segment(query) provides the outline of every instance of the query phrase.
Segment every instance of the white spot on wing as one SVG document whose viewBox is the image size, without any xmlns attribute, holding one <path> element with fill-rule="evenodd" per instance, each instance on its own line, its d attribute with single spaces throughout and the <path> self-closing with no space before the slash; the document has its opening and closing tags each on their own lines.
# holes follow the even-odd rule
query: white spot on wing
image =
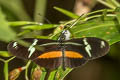
<svg viewBox="0 0 120 80">
<path fill-rule="evenodd" d="M 103 41 L 101 41 L 101 47 L 100 45 L 101 48 L 105 47 L 105 42 Z"/>
<path fill-rule="evenodd" d="M 85 49 L 89 56 L 90 57 L 92 57 L 91 52 L 90 54 L 91 46 L 88 44 L 87 39 L 88 38 L 84 38 L 83 41 L 86 46 Z"/>
<path fill-rule="evenodd" d="M 88 45 L 87 39 L 85 38 L 84 37 L 83 41 L 85 45 Z"/>
<path fill-rule="evenodd" d="M 36 39 L 35 38 L 33 44 L 29 47 L 28 51 L 30 51 L 28 58 L 30 58 L 33 53 L 34 53 L 35 49 L 34 45 L 35 46 L 37 44 L 38 40 Z"/>
<path fill-rule="evenodd" d="M 14 48 L 17 48 L 17 42 L 14 42 L 13 45 Z"/>
</svg>

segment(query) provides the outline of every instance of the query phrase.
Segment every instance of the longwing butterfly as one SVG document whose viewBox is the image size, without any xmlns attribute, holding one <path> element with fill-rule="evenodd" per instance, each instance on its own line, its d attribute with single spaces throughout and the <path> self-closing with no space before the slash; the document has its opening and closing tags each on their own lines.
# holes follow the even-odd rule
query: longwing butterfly
<svg viewBox="0 0 120 80">
<path fill-rule="evenodd" d="M 18 42 L 14 41 L 10 43 L 9 43 L 8 47 L 8 51 L 14 55 L 15 56 L 22 59 L 29 59 L 34 61 L 34 62 L 42 67 L 48 68 L 49 69 L 53 69 L 57 68 L 62 65 L 63 65 L 64 62 L 64 67 L 68 67 L 72 68 L 81 66 L 89 60 L 97 58 L 106 55 L 109 50 L 109 45 L 105 40 L 93 37 L 88 37 L 84 38 L 81 38 L 68 40 L 64 41 L 62 43 L 58 42 L 60 41 L 47 39 L 43 39 L 27 38 L 22 40 L 26 41 L 30 43 L 30 46 L 26 47 L 19 44 Z M 35 46 L 38 45 L 38 47 L 43 48 L 40 50 L 36 49 Z M 63 49 L 64 47 L 64 51 Z"/>
</svg>

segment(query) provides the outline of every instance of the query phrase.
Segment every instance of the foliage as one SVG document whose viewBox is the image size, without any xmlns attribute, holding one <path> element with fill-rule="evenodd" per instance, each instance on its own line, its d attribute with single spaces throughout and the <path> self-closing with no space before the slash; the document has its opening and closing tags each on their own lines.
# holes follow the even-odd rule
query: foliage
<svg viewBox="0 0 120 80">
<path fill-rule="evenodd" d="M 79 16 L 73 13 L 63 9 L 62 8 L 54 7 L 54 9 L 66 15 L 71 18 L 73 19 L 69 21 L 65 21 L 64 23 L 58 24 L 45 24 L 36 22 L 28 21 L 32 19 L 30 19 L 30 18 L 24 10 L 21 3 L 20 0 L 14 0 L 15 2 L 15 4 L 14 5 L 11 1 L 10 3 L 6 0 L 0 0 L 0 5 L 2 6 L 0 10 L 0 41 L 7 42 L 5 43 L 12 41 L 12 40 L 16 40 L 20 38 L 24 38 L 25 36 L 29 37 L 46 38 L 53 39 L 57 39 L 58 37 L 58 36 L 62 30 L 60 27 L 62 25 L 63 27 L 67 26 L 68 27 L 74 23 Z M 112 2 L 114 5 L 108 3 L 110 2 L 105 2 L 101 0 L 96 0 L 99 2 L 107 6 L 112 9 L 104 9 L 95 11 L 81 16 L 78 22 L 68 30 L 71 32 L 71 38 L 91 37 L 97 37 L 102 38 L 109 42 L 110 46 L 111 45 L 119 41 L 120 41 L 120 10 L 119 6 L 120 6 L 116 0 Z M 60 66 L 58 69 L 51 72 L 48 78 L 48 80 L 55 80 L 53 79 L 59 80 L 63 80 L 65 77 L 72 69 L 67 68 L 64 72 L 61 68 Z M 5 80 L 8 80 L 8 62 L 15 58 L 13 57 L 7 60 L 0 59 L 0 60 L 4 62 L 4 70 Z M 45 30 L 46 29 L 54 29 L 53 33 L 52 33 L 47 36 L 41 36 L 35 33 L 35 32 L 43 30 Z M 24 68 L 25 68 L 25 76 L 26 80 L 28 80 L 28 69 L 30 65 L 31 61 L 28 61 Z M 42 72 L 41 77 L 40 75 L 40 80 L 44 80 L 47 71 L 43 68 L 39 68 Z M 0 54 L 0 56 L 7 57 L 11 57 L 11 55 L 6 51 L 2 51 L 1 49 Z M 8 19 L 6 19 L 6 15 L 10 16 L 8 17 L 13 17 L 13 20 L 16 20 L 11 22 L 7 16 Z M 32 68 L 31 72 L 35 70 L 36 66 Z M 11 7 L 11 9 L 8 9 L 9 4 Z M 19 1 L 21 4 L 17 5 Z M 4 9 L 3 11 L 3 7 L 5 9 L 6 7 L 6 12 Z M 18 14 L 18 13 L 22 15 L 20 17 Z M 22 21 L 16 21 L 17 19 Z M 25 20 L 27 20 L 27 21 L 23 21 Z M 5 13 L 8 12 L 7 14 Z M 16 78 L 19 76 L 15 77 Z M 23 17 L 25 18 L 22 18 Z"/>
</svg>

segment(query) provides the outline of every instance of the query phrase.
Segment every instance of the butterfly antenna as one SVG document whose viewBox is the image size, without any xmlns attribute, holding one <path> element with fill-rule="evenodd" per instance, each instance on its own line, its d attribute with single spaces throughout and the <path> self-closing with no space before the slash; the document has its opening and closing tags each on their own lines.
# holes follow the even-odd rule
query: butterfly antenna
<svg viewBox="0 0 120 80">
<path fill-rule="evenodd" d="M 43 17 L 43 18 L 47 23 L 52 24 L 45 16 L 44 18 L 39 12 L 38 16 L 39 14 L 42 18 Z"/>
<path fill-rule="evenodd" d="M 75 21 L 73 24 L 71 24 L 69 28 L 71 28 L 79 22 L 81 18 L 81 16 L 79 16 Z"/>
</svg>

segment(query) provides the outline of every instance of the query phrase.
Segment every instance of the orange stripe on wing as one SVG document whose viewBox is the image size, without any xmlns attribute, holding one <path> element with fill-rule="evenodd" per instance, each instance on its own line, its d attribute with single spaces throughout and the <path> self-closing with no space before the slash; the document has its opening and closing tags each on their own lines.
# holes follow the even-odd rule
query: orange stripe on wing
<svg viewBox="0 0 120 80">
<path fill-rule="evenodd" d="M 43 59 L 48 58 L 46 59 L 51 58 L 55 58 L 62 57 L 62 52 L 60 51 L 50 51 L 52 52 L 48 52 L 41 54 L 43 55 L 41 55 L 37 57 Z M 83 58 L 83 57 L 80 53 L 72 51 L 65 51 L 65 57 L 72 58 Z"/>
<path fill-rule="evenodd" d="M 80 53 L 72 51 L 65 51 L 65 56 L 69 58 L 83 58 L 83 57 Z"/>
<path fill-rule="evenodd" d="M 38 56 L 38 58 L 53 58 L 62 57 L 62 52 L 60 51 L 50 51 L 52 52 L 48 52 L 41 54 L 43 55 Z"/>
</svg>

